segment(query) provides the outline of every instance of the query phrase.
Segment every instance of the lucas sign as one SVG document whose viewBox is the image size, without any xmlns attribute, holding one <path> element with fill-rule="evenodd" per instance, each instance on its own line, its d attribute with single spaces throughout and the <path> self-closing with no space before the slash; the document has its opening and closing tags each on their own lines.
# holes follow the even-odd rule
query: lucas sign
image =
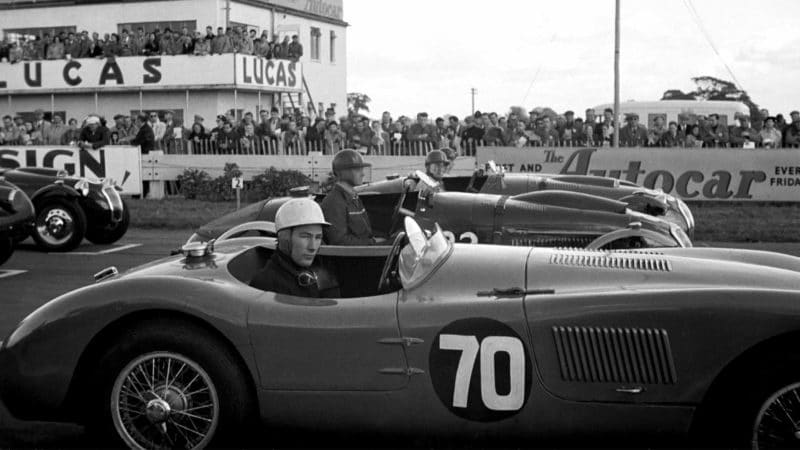
<svg viewBox="0 0 800 450">
<path fill-rule="evenodd" d="M 28 167 L 51 168 L 65 171 L 74 176 L 92 179 L 111 178 L 123 189 L 122 194 L 131 195 L 142 195 L 142 184 L 139 147 L 123 146 L 109 146 L 96 150 L 84 150 L 76 147 L 62 146 L 18 146 L 14 147 L 0 146 L 0 168 L 13 168 Z"/>
<path fill-rule="evenodd" d="M 493 161 L 509 172 L 534 172 L 575 175 L 590 175 L 616 178 L 675 195 L 686 200 L 725 201 L 761 201 L 800 202 L 800 149 L 771 150 L 767 149 L 733 149 L 633 148 L 526 148 L 484 147 L 478 149 L 476 158 L 479 165 Z"/>
</svg>

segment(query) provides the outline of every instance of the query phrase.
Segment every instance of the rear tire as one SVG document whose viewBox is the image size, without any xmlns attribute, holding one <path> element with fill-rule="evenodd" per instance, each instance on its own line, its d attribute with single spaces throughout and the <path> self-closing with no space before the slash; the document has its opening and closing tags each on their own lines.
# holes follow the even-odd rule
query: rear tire
<svg viewBox="0 0 800 450">
<path fill-rule="evenodd" d="M 130 223 L 130 212 L 127 205 L 123 200 L 123 213 L 121 221 L 116 223 L 111 223 L 101 227 L 99 226 L 89 226 L 86 231 L 86 239 L 95 244 L 104 245 L 113 244 L 123 237 L 126 233 Z"/>
<path fill-rule="evenodd" d="M 87 429 L 96 442 L 109 443 L 131 447 L 176 446 L 187 448 L 218 447 L 235 445 L 245 434 L 246 424 L 255 416 L 253 396 L 246 376 L 237 359 L 222 343 L 209 335 L 207 330 L 192 324 L 169 320 L 154 320 L 125 333 L 100 358 L 93 380 L 87 386 L 91 400 L 88 417 Z"/>
<path fill-rule="evenodd" d="M 66 252 L 75 249 L 81 242 L 86 234 L 87 220 L 84 212 L 76 200 L 64 197 L 55 197 L 44 200 L 36 206 L 36 221 L 32 236 L 40 248 L 46 251 L 57 252 Z"/>
</svg>

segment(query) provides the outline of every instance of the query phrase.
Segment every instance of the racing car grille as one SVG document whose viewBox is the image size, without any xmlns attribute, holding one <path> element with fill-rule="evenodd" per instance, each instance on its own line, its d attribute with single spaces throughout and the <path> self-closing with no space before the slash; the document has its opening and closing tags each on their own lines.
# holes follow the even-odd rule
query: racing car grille
<svg viewBox="0 0 800 450">
<path fill-rule="evenodd" d="M 650 257 L 644 258 L 630 257 L 625 255 L 601 254 L 596 255 L 583 253 L 556 253 L 551 256 L 550 261 L 551 264 L 573 266 L 616 269 L 669 272 L 673 270 L 669 259 Z"/>
<path fill-rule="evenodd" d="M 560 365 L 562 380 L 576 382 L 663 384 L 674 384 L 677 377 L 667 332 L 661 329 L 590 327 L 569 327 L 557 326 L 552 328 Z"/>
</svg>

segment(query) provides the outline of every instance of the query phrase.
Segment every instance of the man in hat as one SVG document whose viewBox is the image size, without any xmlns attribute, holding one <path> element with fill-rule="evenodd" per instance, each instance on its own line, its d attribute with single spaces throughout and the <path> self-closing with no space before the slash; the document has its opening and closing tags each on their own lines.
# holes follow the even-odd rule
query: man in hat
<svg viewBox="0 0 800 450">
<path fill-rule="evenodd" d="M 620 129 L 620 135 L 619 144 L 623 147 L 644 147 L 647 143 L 648 139 L 647 128 L 639 124 L 639 117 L 637 113 L 630 113 L 626 115 L 626 125 Z"/>
<path fill-rule="evenodd" d="M 332 167 L 336 180 L 334 187 L 321 203 L 325 218 L 332 225 L 324 231 L 326 242 L 330 245 L 372 245 L 385 241 L 385 239 L 374 237 L 368 215 L 357 193 L 354 188 L 362 184 L 364 176 L 364 168 L 372 165 L 364 162 L 362 156 L 354 150 L 347 149 L 337 152 L 333 160 Z"/>
<path fill-rule="evenodd" d="M 306 298 L 335 298 L 340 296 L 338 284 L 331 272 L 322 267 L 315 259 L 323 240 L 323 230 L 331 225 L 325 221 L 321 207 L 309 197 L 289 200 L 278 209 L 275 219 L 275 225 L 277 233 L 277 248 L 267 264 L 250 282 L 250 286 L 266 291 Z"/>
<path fill-rule="evenodd" d="M 87 118 L 85 127 L 82 130 L 78 142 L 78 146 L 83 149 L 97 149 L 110 144 L 110 139 L 111 139 L 109 130 L 101 124 L 99 117 L 92 115 Z"/>
<path fill-rule="evenodd" d="M 796 110 L 790 113 L 791 120 L 791 124 L 788 125 L 785 131 L 784 142 L 784 148 L 796 148 L 800 147 L 800 112 Z"/>
</svg>

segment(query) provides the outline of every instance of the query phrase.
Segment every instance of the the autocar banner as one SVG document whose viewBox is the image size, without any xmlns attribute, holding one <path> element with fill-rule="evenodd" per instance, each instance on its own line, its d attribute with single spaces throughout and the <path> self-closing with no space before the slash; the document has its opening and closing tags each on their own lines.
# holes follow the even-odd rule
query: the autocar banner
<svg viewBox="0 0 800 450">
<path fill-rule="evenodd" d="M 72 175 L 93 179 L 111 178 L 123 189 L 122 194 L 129 195 L 142 195 L 142 184 L 140 154 L 139 146 L 109 146 L 96 150 L 84 150 L 70 146 L 0 146 L 0 168 L 12 168 L 29 167 L 52 168 L 63 170 Z"/>
<path fill-rule="evenodd" d="M 612 177 L 632 182 L 649 188 L 660 189 L 686 200 L 705 201 L 763 201 L 792 202 L 800 201 L 800 149 L 746 149 L 726 148 L 722 149 L 670 148 L 558 148 L 540 147 L 530 148 L 482 147 L 477 149 L 476 161 L 480 167 L 492 161 L 509 172 L 535 172 L 570 175 L 591 175 Z"/>
</svg>

